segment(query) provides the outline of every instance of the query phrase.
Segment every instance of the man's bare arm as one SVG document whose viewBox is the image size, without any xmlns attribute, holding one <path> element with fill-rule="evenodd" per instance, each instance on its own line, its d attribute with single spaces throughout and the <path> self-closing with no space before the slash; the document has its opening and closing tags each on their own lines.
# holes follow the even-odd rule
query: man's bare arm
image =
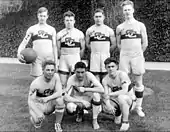
<svg viewBox="0 0 170 132">
<path fill-rule="evenodd" d="M 84 34 L 80 40 L 81 48 L 80 54 L 81 58 L 84 56 L 85 45 L 85 41 Z"/>
<path fill-rule="evenodd" d="M 121 36 L 121 31 L 119 25 L 116 29 L 116 44 L 119 50 L 121 49 L 121 38 L 120 40 Z"/>
<path fill-rule="evenodd" d="M 58 52 L 57 48 L 58 50 L 56 43 L 56 30 L 54 29 L 52 36 L 52 38 L 53 50 L 55 65 L 56 63 L 56 70 L 58 70 Z"/>
<path fill-rule="evenodd" d="M 142 47 L 143 53 L 145 51 L 148 45 L 148 38 L 146 28 L 144 24 L 142 22 L 141 26 L 141 30 L 142 40 Z"/>
<path fill-rule="evenodd" d="M 32 33 L 30 27 L 27 31 L 25 36 L 18 48 L 18 53 L 19 55 L 21 51 L 26 47 L 30 40 L 32 36 Z"/>
<path fill-rule="evenodd" d="M 111 44 L 110 51 L 112 54 L 112 50 L 113 52 L 116 47 L 116 40 L 115 35 L 113 30 L 111 30 L 110 33 L 110 42 Z"/>
</svg>

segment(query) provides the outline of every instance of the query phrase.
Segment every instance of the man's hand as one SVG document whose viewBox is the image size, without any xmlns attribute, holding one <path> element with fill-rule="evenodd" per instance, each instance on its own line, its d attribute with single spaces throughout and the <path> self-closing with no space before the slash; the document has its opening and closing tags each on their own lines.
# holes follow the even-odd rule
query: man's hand
<svg viewBox="0 0 170 132">
<path fill-rule="evenodd" d="M 91 103 L 87 101 L 83 100 L 81 101 L 83 105 L 87 108 L 89 108 L 91 105 Z"/>
<path fill-rule="evenodd" d="M 78 91 L 81 93 L 84 93 L 85 92 L 85 88 L 83 87 L 78 87 Z"/>
<path fill-rule="evenodd" d="M 24 56 L 22 54 L 18 53 L 17 56 L 18 60 L 22 63 L 26 63 L 25 59 L 24 61 Z"/>
<path fill-rule="evenodd" d="M 43 97 L 36 99 L 41 103 L 47 103 L 49 101 L 48 98 L 49 97 Z"/>
</svg>

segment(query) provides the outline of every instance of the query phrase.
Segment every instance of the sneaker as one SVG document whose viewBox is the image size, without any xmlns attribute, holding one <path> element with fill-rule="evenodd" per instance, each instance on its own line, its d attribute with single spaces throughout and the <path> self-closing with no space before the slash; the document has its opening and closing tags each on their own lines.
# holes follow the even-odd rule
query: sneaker
<svg viewBox="0 0 170 132">
<path fill-rule="evenodd" d="M 143 109 L 136 108 L 136 110 L 137 114 L 141 117 L 145 117 L 145 113 L 141 110 Z"/>
<path fill-rule="evenodd" d="M 121 131 L 127 131 L 129 128 L 129 122 L 125 123 L 122 123 L 120 130 Z"/>
<path fill-rule="evenodd" d="M 78 107 L 77 112 L 76 122 L 78 122 L 79 123 L 83 121 L 84 110 L 83 109 L 79 109 Z"/>
<path fill-rule="evenodd" d="M 41 127 L 42 121 L 38 123 L 35 123 L 32 117 L 30 117 L 30 119 L 36 129 L 42 128 Z"/>
<path fill-rule="evenodd" d="M 121 119 L 122 115 L 118 116 L 115 116 L 114 122 L 116 123 L 114 124 L 120 124 L 121 123 Z"/>
<path fill-rule="evenodd" d="M 83 121 L 83 114 L 81 113 L 77 113 L 76 122 L 80 123 L 81 122 Z"/>
<path fill-rule="evenodd" d="M 61 124 L 59 123 L 55 123 L 55 128 L 56 132 L 62 132 Z"/>
</svg>

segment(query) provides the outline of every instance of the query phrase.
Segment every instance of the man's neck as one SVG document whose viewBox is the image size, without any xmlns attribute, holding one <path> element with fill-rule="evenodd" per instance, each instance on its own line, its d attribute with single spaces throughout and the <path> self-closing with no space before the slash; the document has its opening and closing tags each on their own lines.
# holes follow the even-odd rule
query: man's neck
<svg viewBox="0 0 170 132">
<path fill-rule="evenodd" d="M 43 80 L 47 83 L 51 81 L 51 79 L 49 79 L 44 76 L 43 75 Z"/>
<path fill-rule="evenodd" d="M 117 76 L 117 72 L 113 75 L 114 74 L 109 74 L 109 76 L 111 79 L 115 79 Z"/>
<path fill-rule="evenodd" d="M 105 24 L 103 23 L 101 24 L 95 24 L 96 27 L 101 27 Z"/>
<path fill-rule="evenodd" d="M 39 26 L 46 26 L 48 24 L 46 23 L 38 23 Z"/>
<path fill-rule="evenodd" d="M 133 17 L 129 17 L 131 18 L 126 18 L 125 22 L 129 24 L 132 24 L 135 20 L 135 18 Z"/>
</svg>

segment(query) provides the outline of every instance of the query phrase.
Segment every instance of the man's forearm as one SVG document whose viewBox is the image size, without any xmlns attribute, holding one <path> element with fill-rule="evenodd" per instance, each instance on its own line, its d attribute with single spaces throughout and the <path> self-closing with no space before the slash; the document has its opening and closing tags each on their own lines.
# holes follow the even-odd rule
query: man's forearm
<svg viewBox="0 0 170 132">
<path fill-rule="evenodd" d="M 103 90 L 100 88 L 85 88 L 85 92 L 93 92 L 104 93 L 104 88 Z"/>
<path fill-rule="evenodd" d="M 54 94 L 47 97 L 49 101 L 52 100 L 56 99 L 62 96 L 62 93 L 58 92 L 54 93 Z"/>
</svg>

